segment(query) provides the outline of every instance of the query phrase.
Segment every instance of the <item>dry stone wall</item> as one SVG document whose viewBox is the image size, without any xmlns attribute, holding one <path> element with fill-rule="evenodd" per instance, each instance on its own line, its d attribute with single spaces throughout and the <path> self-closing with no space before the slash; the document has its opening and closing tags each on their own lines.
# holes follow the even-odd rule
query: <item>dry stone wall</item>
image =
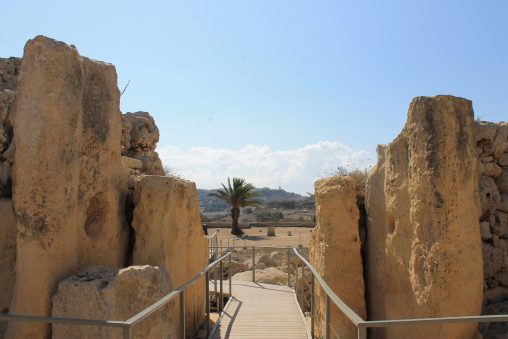
<svg viewBox="0 0 508 339">
<path fill-rule="evenodd" d="M 12 142 L 13 132 L 13 128 L 12 123 L 18 76 L 21 62 L 20 58 L 10 58 L 6 59 L 0 58 L 0 312 L 8 313 L 10 308 L 10 302 L 12 297 L 15 280 L 16 236 L 16 223 L 12 200 L 12 167 L 14 160 L 14 146 Z M 7 325 L 5 322 L 0 322 L 0 338 L 3 338 Z"/>
<path fill-rule="evenodd" d="M 157 152 L 155 152 L 156 145 L 159 140 L 159 131 L 153 118 L 146 112 L 136 112 L 134 113 L 127 113 L 122 115 L 122 155 L 135 159 L 140 160 L 142 164 L 141 172 L 145 174 L 154 175 L 164 175 L 162 164 Z"/>
<path fill-rule="evenodd" d="M 508 312 L 508 123 L 492 123 L 483 121 L 476 123 L 476 133 L 477 149 L 479 160 L 480 183 L 479 187 L 481 206 L 480 230 L 483 243 L 484 279 L 484 314 L 504 314 Z M 480 324 L 480 331 L 485 334 L 487 338 L 503 337 L 508 335 L 508 327 L 503 322 L 493 324 Z"/>
<path fill-rule="evenodd" d="M 359 214 L 354 179 L 350 177 L 333 177 L 320 180 L 315 183 L 316 218 L 317 223 L 312 235 L 310 247 L 310 258 L 311 262 L 325 280 L 338 296 L 362 318 L 366 318 L 366 307 L 365 307 L 363 270 L 361 252 L 361 243 L 359 231 Z M 357 329 L 345 315 L 334 306 L 331 312 L 331 326 L 340 338 L 357 338 Z M 317 285 L 315 289 L 317 333 L 318 337 L 324 337 L 325 333 L 324 325 L 326 293 Z"/>
<path fill-rule="evenodd" d="M 14 147 L 12 143 L 13 129 L 12 124 L 14 103 L 16 94 L 17 82 L 21 61 L 19 58 L 10 58 L 6 59 L 0 58 L 0 197 L 11 197 L 12 193 L 12 171 Z"/>
</svg>

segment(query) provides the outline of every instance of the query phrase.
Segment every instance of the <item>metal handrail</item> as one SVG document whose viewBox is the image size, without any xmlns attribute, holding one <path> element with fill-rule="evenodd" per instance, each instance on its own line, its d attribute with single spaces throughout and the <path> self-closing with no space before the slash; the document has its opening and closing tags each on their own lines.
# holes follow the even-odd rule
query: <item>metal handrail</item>
<svg viewBox="0 0 508 339">
<path fill-rule="evenodd" d="M 27 315 L 5 314 L 0 314 L 0 321 L 14 321 L 48 323 L 62 323 L 74 325 L 83 325 L 101 327 L 114 327 L 123 329 L 123 339 L 130 339 L 132 335 L 131 328 L 138 322 L 144 319 L 172 300 L 178 295 L 180 296 L 180 338 L 185 339 L 185 308 L 184 297 L 185 289 L 195 283 L 198 279 L 204 275 L 206 276 L 205 282 L 206 286 L 207 302 L 207 330 L 209 333 L 209 322 L 210 316 L 208 295 L 209 283 L 208 275 L 210 270 L 218 265 L 222 268 L 222 263 L 227 258 L 231 258 L 231 252 L 227 252 L 211 263 L 198 273 L 189 281 L 177 288 L 173 290 L 160 299 L 125 321 L 98 320 L 74 318 L 54 317 L 44 317 Z M 222 269 L 220 274 L 221 280 L 222 287 Z M 229 288 L 231 294 L 231 282 Z M 221 299 L 223 293 L 221 288 Z"/>
<path fill-rule="evenodd" d="M 63 323 L 70 324 L 91 326 L 106 327 L 115 327 L 117 328 L 126 326 L 126 323 L 122 321 L 102 320 L 84 319 L 77 318 L 55 317 L 44 317 L 40 316 L 24 315 L 6 314 L 0 313 L 0 321 L 13 321 L 45 323 Z"/>
<path fill-rule="evenodd" d="M 330 301 L 332 301 L 342 312 L 357 328 L 358 339 L 367 339 L 367 328 L 382 328 L 400 326 L 434 324 L 453 323 L 480 322 L 486 323 L 491 322 L 508 322 L 508 314 L 496 315 L 466 316 L 430 318 L 399 319 L 393 320 L 364 320 L 357 314 L 338 297 L 324 280 L 314 267 L 300 254 L 296 248 L 293 249 L 294 254 L 305 264 L 312 274 L 314 279 L 318 281 L 327 296 L 325 307 L 325 339 L 330 339 Z M 313 334 L 313 330 L 310 332 Z"/>
<path fill-rule="evenodd" d="M 300 254 L 296 248 L 293 248 L 293 251 L 298 258 L 307 266 L 315 278 L 323 289 L 327 295 L 334 303 L 355 326 L 365 321 L 358 315 L 339 297 L 335 293 L 323 279 L 314 267 Z"/>
<path fill-rule="evenodd" d="M 341 311 L 357 328 L 358 339 L 367 339 L 367 328 L 382 328 L 400 326 L 434 324 L 476 322 L 508 322 L 508 314 L 498 315 L 468 316 L 387 320 L 364 320 L 357 314 L 334 292 L 308 260 L 300 254 L 297 248 L 291 247 L 261 246 L 247 246 L 252 249 L 253 260 L 252 275 L 253 281 L 255 281 L 255 248 L 276 249 L 287 249 L 287 258 L 289 266 L 291 250 L 309 270 L 312 274 L 311 289 L 311 335 L 314 335 L 314 293 L 315 279 L 326 293 L 325 314 L 325 339 L 329 339 L 331 331 L 330 320 L 330 310 L 332 301 Z M 223 291 L 222 287 L 223 273 L 223 261 L 228 258 L 231 266 L 232 251 L 223 254 L 198 273 L 190 280 L 125 321 L 100 320 L 56 317 L 43 317 L 27 315 L 5 314 L 0 314 L 0 321 L 17 321 L 47 323 L 62 323 L 76 325 L 119 328 L 123 328 L 123 339 L 131 339 L 131 327 L 144 319 L 178 296 L 180 296 L 180 337 L 185 339 L 185 290 L 205 274 L 206 293 L 207 333 L 210 333 L 209 322 L 210 316 L 209 293 L 209 272 L 218 265 L 220 266 L 220 297 L 219 310 L 223 312 Z M 237 248 L 247 248 L 244 246 L 216 246 L 215 249 L 224 248 L 232 249 Z M 229 274 L 229 295 L 232 291 L 231 274 Z M 288 265 L 288 287 L 290 283 L 290 271 Z M 305 276 L 302 270 L 302 279 Z"/>
</svg>

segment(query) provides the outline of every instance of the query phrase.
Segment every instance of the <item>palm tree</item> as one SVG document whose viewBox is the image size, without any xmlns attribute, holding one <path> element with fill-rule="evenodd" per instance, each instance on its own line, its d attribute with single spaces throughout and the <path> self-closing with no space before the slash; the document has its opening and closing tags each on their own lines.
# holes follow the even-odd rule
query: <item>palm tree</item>
<svg viewBox="0 0 508 339">
<path fill-rule="evenodd" d="M 253 191 L 255 188 L 251 183 L 246 183 L 244 179 L 240 178 L 233 178 L 233 187 L 228 176 L 228 187 L 221 183 L 223 188 L 209 194 L 209 196 L 214 196 L 224 201 L 231 206 L 231 211 L 232 223 L 231 234 L 238 235 L 244 234 L 243 232 L 239 227 L 238 222 L 240 214 L 240 208 L 248 206 L 258 206 L 259 202 L 253 199 L 258 195 Z"/>
</svg>

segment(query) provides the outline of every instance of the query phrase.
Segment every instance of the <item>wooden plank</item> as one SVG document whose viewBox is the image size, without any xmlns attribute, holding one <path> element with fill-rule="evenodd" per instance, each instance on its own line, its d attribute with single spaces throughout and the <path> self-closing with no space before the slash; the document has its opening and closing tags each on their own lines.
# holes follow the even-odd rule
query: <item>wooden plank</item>
<svg viewBox="0 0 508 339">
<path fill-rule="evenodd" d="M 296 301 L 294 290 L 286 286 L 247 282 L 233 282 L 232 289 L 233 299 L 225 310 L 224 316 L 220 319 L 213 337 L 215 339 L 309 339 L 309 329 Z M 229 290 L 227 282 L 224 283 L 224 292 Z M 214 284 L 210 284 L 212 291 Z"/>
</svg>

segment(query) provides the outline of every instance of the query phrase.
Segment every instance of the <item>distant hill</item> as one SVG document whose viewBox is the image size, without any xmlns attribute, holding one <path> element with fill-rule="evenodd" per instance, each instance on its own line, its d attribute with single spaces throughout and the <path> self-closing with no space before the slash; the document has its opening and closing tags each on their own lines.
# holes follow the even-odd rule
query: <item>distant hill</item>
<svg viewBox="0 0 508 339">
<path fill-rule="evenodd" d="M 313 199 L 296 193 L 288 192 L 282 189 L 273 189 L 265 187 L 255 189 L 255 191 L 258 195 L 257 200 L 261 202 L 264 207 L 288 209 L 314 209 L 314 204 Z M 229 206 L 221 200 L 217 198 L 208 195 L 215 190 L 198 189 L 198 197 L 200 209 L 204 213 L 229 211 Z"/>
</svg>

